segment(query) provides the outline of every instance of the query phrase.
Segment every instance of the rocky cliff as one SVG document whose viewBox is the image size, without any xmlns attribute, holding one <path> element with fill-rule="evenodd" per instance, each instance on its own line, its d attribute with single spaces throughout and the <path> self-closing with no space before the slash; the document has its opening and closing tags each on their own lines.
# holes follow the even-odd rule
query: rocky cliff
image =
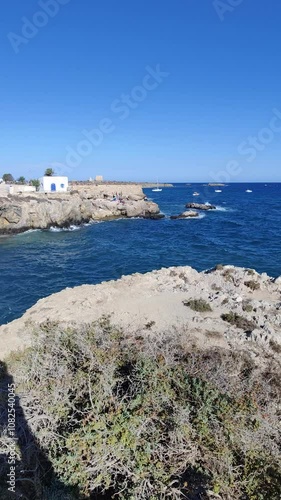
<svg viewBox="0 0 281 500">
<path fill-rule="evenodd" d="M 52 226 L 63 227 L 72 224 L 79 224 L 92 221 L 112 218 L 127 217 L 160 218 L 160 211 L 157 204 L 147 201 L 140 186 L 121 186 L 115 185 L 113 193 L 112 186 L 99 186 L 87 187 L 83 186 L 69 193 L 61 194 L 49 194 L 39 193 L 27 195 L 0 197 L 0 235 L 16 233 L 31 229 L 46 229 Z"/>
<path fill-rule="evenodd" d="M 199 273 L 190 267 L 175 267 L 151 272 L 143 275 L 137 274 L 123 277 L 119 280 L 93 285 L 86 285 L 64 290 L 47 298 L 40 300 L 19 319 L 0 327 L 0 359 L 4 357 L 12 350 L 25 346 L 29 341 L 30 335 L 35 325 L 39 325 L 49 320 L 64 324 L 90 324 L 104 315 L 111 315 L 112 322 L 124 328 L 129 332 L 140 332 L 154 336 L 167 334 L 175 328 L 180 329 L 189 343 L 203 349 L 213 346 L 218 346 L 227 349 L 244 349 L 251 351 L 254 357 L 265 354 L 268 349 L 271 353 L 281 353 L 281 277 L 274 280 L 264 273 L 260 275 L 254 271 L 230 266 L 219 266 L 212 271 Z"/>
</svg>

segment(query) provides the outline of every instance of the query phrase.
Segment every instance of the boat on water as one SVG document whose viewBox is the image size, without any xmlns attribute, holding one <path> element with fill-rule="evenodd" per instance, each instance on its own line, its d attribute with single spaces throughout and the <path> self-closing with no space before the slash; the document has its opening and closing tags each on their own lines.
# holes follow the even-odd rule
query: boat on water
<svg viewBox="0 0 281 500">
<path fill-rule="evenodd" d="M 194 191 L 193 196 L 200 196 L 200 193 L 196 192 L 195 193 Z"/>
<path fill-rule="evenodd" d="M 162 188 L 159 188 L 159 183 L 157 179 L 157 187 L 152 189 L 153 192 L 161 192 L 162 190 Z"/>
<path fill-rule="evenodd" d="M 215 190 L 216 193 L 221 193 L 223 191 L 221 190 Z"/>
<path fill-rule="evenodd" d="M 247 189 L 246 192 L 248 193 L 252 193 L 252 190 Z"/>
</svg>

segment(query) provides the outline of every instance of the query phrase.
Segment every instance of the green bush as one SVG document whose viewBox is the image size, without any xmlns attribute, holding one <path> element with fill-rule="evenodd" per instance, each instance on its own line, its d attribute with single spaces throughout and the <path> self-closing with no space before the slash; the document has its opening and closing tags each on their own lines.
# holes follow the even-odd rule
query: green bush
<svg viewBox="0 0 281 500">
<path fill-rule="evenodd" d="M 202 299 L 190 299 L 192 300 L 183 301 L 183 303 L 184 305 L 189 307 L 193 310 L 197 312 L 211 312 L 212 310 L 211 306 L 204 300 Z"/>
<path fill-rule="evenodd" d="M 250 302 L 251 301 L 245 300 L 243 300 L 242 304 L 242 308 L 244 312 L 248 312 L 249 313 L 253 311 L 253 307 Z"/>
<path fill-rule="evenodd" d="M 247 274 L 253 276 L 255 275 L 255 271 L 252 269 L 246 269 Z"/>
<path fill-rule="evenodd" d="M 234 282 L 234 278 L 233 275 L 235 271 L 235 269 L 233 268 L 229 268 L 225 269 L 223 273 L 222 274 L 222 275 L 227 282 Z"/>
<path fill-rule="evenodd" d="M 208 498 L 207 490 L 226 498 L 254 500 L 279 500 L 281 491 L 280 450 L 278 446 L 278 416 L 275 412 L 277 405 L 268 403 L 268 392 L 273 403 L 279 396 L 278 381 L 273 387 L 273 377 L 257 375 L 252 361 L 245 355 L 218 350 L 189 352 L 186 348 L 186 334 L 177 330 L 162 336 L 162 340 L 150 332 L 130 334 L 115 328 L 105 318 L 99 322 L 79 330 L 62 328 L 58 325 L 48 323 L 38 332 L 33 347 L 10 360 L 10 367 L 16 375 L 17 383 L 32 431 L 52 464 L 57 479 L 65 485 L 79 488 L 76 498 L 101 498 L 104 493 L 109 498 L 142 500 Z M 49 499 L 55 488 L 55 479 L 48 486 Z"/>
<path fill-rule="evenodd" d="M 253 280 L 248 280 L 250 281 L 245 281 L 244 284 L 246 286 L 252 290 L 254 291 L 260 289 L 260 284 L 257 282 Z"/>
<path fill-rule="evenodd" d="M 247 319 L 242 316 L 238 315 L 238 314 L 233 312 L 229 312 L 221 315 L 221 318 L 225 321 L 245 331 L 251 331 L 255 329 L 257 325 L 254 322 Z"/>
</svg>

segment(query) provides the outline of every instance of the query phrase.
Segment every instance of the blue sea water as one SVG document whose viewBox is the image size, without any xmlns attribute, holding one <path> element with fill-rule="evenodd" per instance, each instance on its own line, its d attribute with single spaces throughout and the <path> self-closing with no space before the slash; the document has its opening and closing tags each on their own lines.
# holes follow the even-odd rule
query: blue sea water
<svg viewBox="0 0 281 500">
<path fill-rule="evenodd" d="M 192 266 L 198 270 L 208 269 L 219 263 L 255 268 L 258 272 L 266 272 L 272 276 L 281 275 L 281 184 L 231 184 L 222 188 L 207 187 L 201 184 L 186 185 L 177 183 L 174 188 L 165 188 L 158 193 L 146 188 L 147 196 L 157 202 L 166 217 L 161 220 L 128 219 L 97 223 L 68 231 L 35 231 L 0 239 L 0 324 L 6 323 L 20 316 L 39 299 L 67 287 L 71 287 L 86 283 L 93 284 L 106 280 L 118 278 L 122 275 L 137 272 L 145 272 L 163 267 L 182 265 Z M 190 201 L 216 204 L 217 210 L 204 213 L 199 219 L 179 220 L 169 220 L 169 215 L 178 214 L 184 210 L 185 204 Z M 193 191 L 198 191 L 200 196 L 192 197 Z M 221 189 L 222 193 L 216 193 L 214 189 Z M 253 193 L 246 193 L 247 188 Z"/>
</svg>

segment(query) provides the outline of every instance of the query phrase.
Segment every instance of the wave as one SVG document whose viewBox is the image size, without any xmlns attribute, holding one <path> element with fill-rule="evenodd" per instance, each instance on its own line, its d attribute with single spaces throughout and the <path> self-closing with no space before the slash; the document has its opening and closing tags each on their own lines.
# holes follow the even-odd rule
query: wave
<svg viewBox="0 0 281 500">
<path fill-rule="evenodd" d="M 216 205 L 216 210 L 212 210 L 212 212 L 219 211 L 225 212 L 232 211 L 234 210 L 225 207 L 219 206 Z M 209 202 L 205 202 L 205 205 L 208 206 L 213 205 Z"/>
<path fill-rule="evenodd" d="M 79 226 L 75 225 L 71 225 L 68 227 L 64 227 L 60 228 L 55 226 L 51 226 L 48 230 L 48 231 L 53 232 L 68 232 L 80 230 L 82 227 L 82 225 Z"/>
<path fill-rule="evenodd" d="M 36 232 L 40 232 L 43 230 L 39 229 L 31 229 L 27 230 L 21 233 L 16 234 L 15 236 L 21 236 Z"/>
<path fill-rule="evenodd" d="M 220 206 L 216 206 L 216 211 L 227 212 L 232 211 L 234 210 L 224 207 Z"/>
</svg>

